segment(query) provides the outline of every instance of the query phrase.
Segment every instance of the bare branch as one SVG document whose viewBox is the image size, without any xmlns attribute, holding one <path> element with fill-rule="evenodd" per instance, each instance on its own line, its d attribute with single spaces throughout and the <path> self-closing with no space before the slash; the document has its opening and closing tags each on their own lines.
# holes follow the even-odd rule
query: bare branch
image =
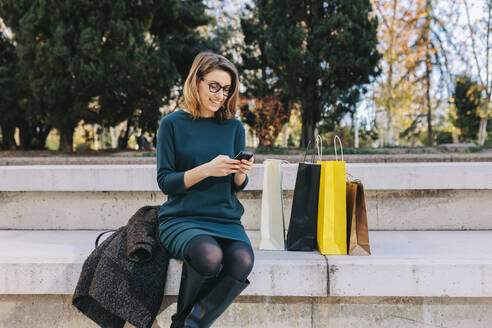
<svg viewBox="0 0 492 328">
<path fill-rule="evenodd" d="M 473 54 L 477 67 L 477 69 L 480 81 L 483 86 L 484 82 L 482 76 L 480 67 L 476 50 L 476 46 L 475 39 L 472 27 L 471 22 L 469 11 L 468 1 L 467 0 L 463 0 L 465 6 L 467 19 L 468 24 L 467 25 L 470 31 L 470 37 L 472 44 L 472 48 Z"/>
</svg>

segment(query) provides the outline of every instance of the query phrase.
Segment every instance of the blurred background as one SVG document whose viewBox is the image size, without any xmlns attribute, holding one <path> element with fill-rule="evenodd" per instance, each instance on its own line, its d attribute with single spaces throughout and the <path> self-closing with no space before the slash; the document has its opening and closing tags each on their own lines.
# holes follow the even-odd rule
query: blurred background
<svg viewBox="0 0 492 328">
<path fill-rule="evenodd" d="M 369 153 L 374 149 L 405 149 L 454 144 L 468 145 L 472 152 L 492 147 L 492 114 L 490 108 L 492 88 L 492 50 L 490 33 L 492 29 L 492 0 L 384 0 L 278 1 L 114 0 L 110 1 L 0 0 L 0 148 L 4 150 L 47 150 L 63 152 L 89 152 L 105 150 L 138 150 L 152 153 L 155 149 L 155 137 L 160 118 L 179 108 L 182 102 L 182 86 L 195 55 L 201 51 L 209 50 L 226 56 L 239 68 L 241 100 L 237 115 L 247 129 L 247 146 L 257 151 L 282 153 L 302 151 L 317 133 L 329 140 L 336 134 L 342 138 L 345 147 L 359 153 Z"/>
</svg>

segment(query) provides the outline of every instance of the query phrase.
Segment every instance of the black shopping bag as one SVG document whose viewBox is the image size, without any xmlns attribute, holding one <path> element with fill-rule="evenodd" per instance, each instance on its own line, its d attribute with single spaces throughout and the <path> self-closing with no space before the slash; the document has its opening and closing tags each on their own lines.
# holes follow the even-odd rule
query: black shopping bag
<svg viewBox="0 0 492 328">
<path fill-rule="evenodd" d="M 317 228 L 318 206 L 319 189 L 320 181 L 321 165 L 305 161 L 305 155 L 304 162 L 300 163 L 298 167 L 293 199 L 291 214 L 287 238 L 287 249 L 290 251 L 312 251 L 317 249 Z M 306 154 L 309 148 L 309 143 L 307 148 Z"/>
</svg>

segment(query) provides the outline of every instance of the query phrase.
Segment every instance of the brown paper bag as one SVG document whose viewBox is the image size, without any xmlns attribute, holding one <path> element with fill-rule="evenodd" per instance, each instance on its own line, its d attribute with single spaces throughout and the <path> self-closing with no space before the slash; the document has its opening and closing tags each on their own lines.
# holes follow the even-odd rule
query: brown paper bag
<svg viewBox="0 0 492 328">
<path fill-rule="evenodd" d="M 370 255 L 368 228 L 364 191 L 362 183 L 359 181 L 347 182 L 346 194 L 347 208 L 347 244 L 348 254 L 357 256 Z"/>
</svg>

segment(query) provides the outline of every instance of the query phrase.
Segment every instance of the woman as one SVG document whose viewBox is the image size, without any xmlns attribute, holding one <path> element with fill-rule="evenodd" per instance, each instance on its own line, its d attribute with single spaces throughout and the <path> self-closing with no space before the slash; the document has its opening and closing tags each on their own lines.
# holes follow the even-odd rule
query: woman
<svg viewBox="0 0 492 328">
<path fill-rule="evenodd" d="M 232 158 L 245 148 L 245 130 L 240 121 L 233 118 L 238 100 L 238 73 L 233 64 L 222 56 L 206 52 L 195 58 L 183 89 L 184 99 L 184 108 L 166 116 L 161 120 L 157 140 L 157 181 L 160 188 L 169 198 L 162 206 L 159 215 L 159 233 L 160 241 L 173 257 L 184 261 L 176 313 L 172 317 L 172 327 L 209 327 L 224 311 L 249 283 L 247 277 L 253 268 L 254 256 L 251 244 L 240 221 L 244 209 L 235 194 L 244 189 L 248 181 L 247 173 L 251 170 L 254 159 L 238 161 Z"/>
</svg>

